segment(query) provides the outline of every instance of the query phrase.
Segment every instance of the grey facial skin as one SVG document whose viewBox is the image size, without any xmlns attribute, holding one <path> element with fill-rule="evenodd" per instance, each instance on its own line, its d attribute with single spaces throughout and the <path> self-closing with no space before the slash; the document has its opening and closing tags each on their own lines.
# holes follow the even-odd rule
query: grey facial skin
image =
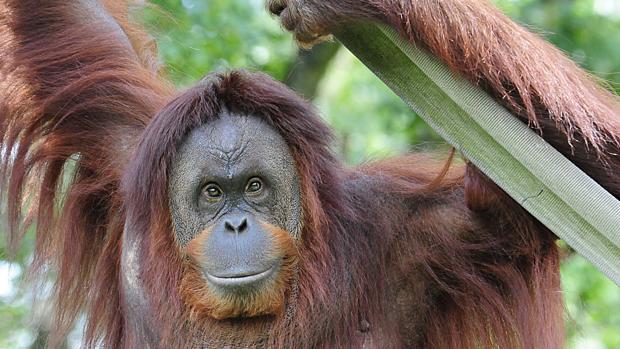
<svg viewBox="0 0 620 349">
<path fill-rule="evenodd" d="M 191 131 L 180 147 L 173 163 L 169 184 L 170 202 L 173 225 L 177 240 L 182 248 L 208 227 L 210 232 L 204 244 L 204 261 L 201 266 L 207 280 L 222 291 L 241 291 L 269 279 L 279 266 L 279 261 L 271 253 L 274 241 L 271 236 L 259 222 L 265 222 L 291 233 L 298 240 L 302 215 L 299 181 L 293 158 L 286 143 L 277 131 L 259 117 L 234 115 L 225 113 L 216 120 Z"/>
</svg>

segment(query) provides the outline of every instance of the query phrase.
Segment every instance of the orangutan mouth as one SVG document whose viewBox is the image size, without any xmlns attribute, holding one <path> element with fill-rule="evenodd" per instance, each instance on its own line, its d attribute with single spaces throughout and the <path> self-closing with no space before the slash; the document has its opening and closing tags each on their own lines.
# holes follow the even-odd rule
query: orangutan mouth
<svg viewBox="0 0 620 349">
<path fill-rule="evenodd" d="M 255 285 L 269 278 L 278 269 L 278 265 L 274 265 L 265 270 L 256 272 L 241 271 L 217 276 L 207 273 L 205 273 L 208 280 L 209 281 L 216 286 L 223 287 L 246 287 Z"/>
</svg>

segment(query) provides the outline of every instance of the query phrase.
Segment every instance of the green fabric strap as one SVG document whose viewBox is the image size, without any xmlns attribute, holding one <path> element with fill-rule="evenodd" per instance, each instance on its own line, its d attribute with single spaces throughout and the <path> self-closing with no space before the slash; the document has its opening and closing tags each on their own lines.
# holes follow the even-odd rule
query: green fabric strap
<svg viewBox="0 0 620 349">
<path fill-rule="evenodd" d="M 620 202 L 483 91 L 461 77 L 457 76 L 435 57 L 402 39 L 393 29 L 368 23 L 358 23 L 341 28 L 335 33 L 337 38 L 372 71 L 445 139 L 533 215 L 612 280 L 620 286 Z"/>
</svg>

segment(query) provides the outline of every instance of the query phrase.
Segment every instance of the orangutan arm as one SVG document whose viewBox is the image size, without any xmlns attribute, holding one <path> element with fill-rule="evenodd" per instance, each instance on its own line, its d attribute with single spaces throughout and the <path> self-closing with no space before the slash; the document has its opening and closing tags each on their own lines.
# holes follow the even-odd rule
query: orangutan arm
<svg viewBox="0 0 620 349">
<path fill-rule="evenodd" d="M 455 71 L 481 87 L 525 122 L 540 132 L 545 139 L 617 197 L 620 197 L 620 181 L 617 174 L 620 169 L 620 108 L 617 97 L 602 88 L 589 76 L 559 50 L 511 20 L 485 0 L 326 0 L 271 0 L 269 4 L 270 11 L 280 16 L 283 26 L 294 33 L 298 41 L 304 44 L 312 44 L 342 24 L 354 20 L 373 20 L 393 26 L 406 39 L 428 49 Z"/>
<path fill-rule="evenodd" d="M 119 276 L 111 269 L 104 269 L 96 280 L 92 275 L 102 260 L 113 259 L 120 243 L 122 221 L 118 191 L 122 171 L 142 130 L 152 116 L 167 100 L 168 88 L 160 79 L 154 57 L 144 35 L 127 21 L 128 0 L 95 1 L 91 0 L 0 0 L 0 129 L 0 188 L 6 199 L 9 224 L 7 235 L 10 247 L 15 248 L 29 225 L 36 221 L 36 239 L 33 268 L 48 266 L 62 282 L 57 282 L 52 293 L 63 296 L 55 299 L 53 306 L 61 312 L 54 326 L 61 335 L 71 329 L 72 321 L 83 308 L 89 287 L 96 291 L 89 310 L 101 315 L 87 327 L 88 334 L 103 323 L 112 324 L 120 323 L 119 311 L 100 313 L 101 308 L 119 309 L 112 295 Z"/>
<path fill-rule="evenodd" d="M 0 137 L 3 151 L 14 154 L 14 158 L 2 157 L 0 176 L 8 190 L 10 228 L 13 232 L 19 220 L 22 198 L 25 187 L 39 184 L 41 198 L 37 201 L 41 229 L 49 229 L 54 197 L 56 193 L 65 161 L 79 154 L 79 165 L 75 167 L 77 173 L 88 178 L 89 185 L 79 190 L 83 194 L 101 195 L 106 197 L 120 178 L 121 167 L 126 162 L 137 136 L 152 115 L 164 102 L 168 92 L 165 84 L 160 81 L 154 57 L 148 46 L 137 42 L 148 42 L 146 36 L 127 22 L 128 1 L 121 0 L 100 2 L 92 0 L 68 1 L 2 0 L 0 4 L 0 77 Z"/>
</svg>

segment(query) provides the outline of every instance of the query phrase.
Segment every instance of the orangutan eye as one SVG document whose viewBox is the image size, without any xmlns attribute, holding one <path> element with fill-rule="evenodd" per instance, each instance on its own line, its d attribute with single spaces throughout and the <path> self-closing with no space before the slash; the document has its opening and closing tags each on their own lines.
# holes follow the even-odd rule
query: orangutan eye
<svg viewBox="0 0 620 349">
<path fill-rule="evenodd" d="M 262 191 L 263 185 L 262 181 L 257 177 L 252 177 L 248 182 L 246 186 L 246 193 L 251 194 L 258 194 Z"/>
<path fill-rule="evenodd" d="M 223 195 L 223 191 L 222 190 L 217 184 L 213 183 L 209 183 L 204 186 L 204 187 L 202 192 L 205 197 L 211 200 L 217 200 Z"/>
</svg>

